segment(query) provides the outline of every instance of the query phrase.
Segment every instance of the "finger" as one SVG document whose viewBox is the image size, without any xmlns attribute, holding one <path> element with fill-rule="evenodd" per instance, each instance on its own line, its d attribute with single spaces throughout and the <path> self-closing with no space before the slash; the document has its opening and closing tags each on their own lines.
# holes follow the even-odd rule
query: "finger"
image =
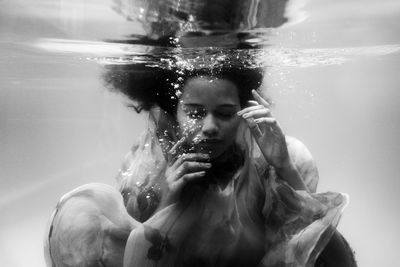
<svg viewBox="0 0 400 267">
<path fill-rule="evenodd" d="M 268 108 L 269 106 L 270 108 L 270 104 L 255 90 L 252 90 L 252 92 L 253 96 L 258 103 Z"/>
<path fill-rule="evenodd" d="M 175 175 L 173 175 L 170 179 L 173 181 L 175 181 L 182 178 L 183 176 L 187 174 L 201 171 L 205 171 L 211 168 L 211 163 L 201 162 L 189 162 L 187 161 L 183 163 L 176 169 Z"/>
<path fill-rule="evenodd" d="M 256 104 L 258 105 L 249 107 L 243 109 L 236 113 L 239 115 L 242 115 L 243 114 L 254 110 L 266 108 L 262 105 Z"/>
<path fill-rule="evenodd" d="M 186 153 L 188 154 L 183 154 L 175 161 L 171 167 L 174 168 L 178 168 L 183 162 L 188 161 L 208 162 L 210 159 L 210 158 L 209 154 L 203 153 Z"/>
<path fill-rule="evenodd" d="M 259 127 L 258 125 L 253 118 L 246 118 L 245 120 L 247 123 L 251 132 L 256 139 L 262 137 L 262 132 Z"/>
<path fill-rule="evenodd" d="M 168 152 L 169 155 L 171 156 L 175 156 L 179 153 L 178 152 L 182 147 L 186 140 L 186 137 L 183 137 L 179 140 L 178 140 Z"/>
<path fill-rule="evenodd" d="M 253 100 L 249 100 L 247 103 L 251 106 L 258 105 L 260 105 L 257 101 Z"/>
<path fill-rule="evenodd" d="M 205 177 L 206 173 L 205 171 L 198 171 L 200 172 L 189 173 L 191 174 L 186 174 L 180 179 L 175 182 L 171 185 L 170 189 L 176 191 L 182 190 L 182 189 L 187 183 L 195 181 L 204 177 Z"/>
<path fill-rule="evenodd" d="M 258 109 L 253 111 L 248 112 L 242 115 L 242 117 L 246 119 L 247 118 L 251 118 L 256 119 L 266 117 L 270 117 L 271 115 L 271 114 L 270 110 L 264 107 L 262 109 Z"/>
<path fill-rule="evenodd" d="M 255 123 L 263 128 L 269 129 L 269 131 L 274 133 L 278 135 L 283 134 L 283 132 L 278 122 L 275 118 L 271 118 L 269 117 L 267 118 L 263 117 L 265 118 L 254 119 Z M 264 127 L 260 126 L 263 125 Z M 268 127 L 270 128 L 267 128 Z"/>
<path fill-rule="evenodd" d="M 270 126 L 277 124 L 277 120 L 275 118 L 267 117 L 262 117 L 264 118 L 260 118 L 254 119 L 255 123 L 259 124 L 260 123 L 266 123 L 272 125 Z"/>
</svg>

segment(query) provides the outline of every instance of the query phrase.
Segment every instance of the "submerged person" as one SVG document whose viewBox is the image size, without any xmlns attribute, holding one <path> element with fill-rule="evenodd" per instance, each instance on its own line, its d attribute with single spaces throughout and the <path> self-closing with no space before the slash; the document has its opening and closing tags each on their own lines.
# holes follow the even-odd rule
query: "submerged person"
<svg viewBox="0 0 400 267">
<path fill-rule="evenodd" d="M 318 172 L 311 154 L 303 144 L 293 137 L 285 136 L 279 124 L 272 114 L 269 103 L 257 92 L 262 80 L 262 72 L 257 69 L 247 69 L 230 66 L 213 69 L 197 69 L 173 71 L 162 70 L 157 76 L 127 71 L 126 67 L 116 66 L 107 78 L 116 89 L 140 104 L 138 109 L 148 110 L 152 124 L 129 153 L 117 178 L 117 190 L 105 185 L 93 184 L 79 188 L 63 197 L 52 217 L 49 235 L 47 239 L 48 262 L 56 266 L 318 266 L 355 266 L 351 250 L 335 229 L 347 200 L 345 195 L 338 193 L 315 193 L 318 181 Z"/>
</svg>

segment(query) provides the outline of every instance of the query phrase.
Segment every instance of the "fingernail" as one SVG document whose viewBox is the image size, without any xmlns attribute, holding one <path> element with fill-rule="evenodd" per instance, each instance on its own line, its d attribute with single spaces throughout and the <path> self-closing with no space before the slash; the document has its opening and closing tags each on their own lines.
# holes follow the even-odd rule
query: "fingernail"
<svg viewBox="0 0 400 267">
<path fill-rule="evenodd" d="M 206 172 L 205 171 L 201 171 L 200 174 L 201 176 L 205 176 Z"/>
<path fill-rule="evenodd" d="M 244 114 L 243 117 L 244 118 L 246 118 L 250 116 L 248 114 Z"/>
<path fill-rule="evenodd" d="M 210 168 L 212 166 L 211 163 L 205 163 L 205 165 L 204 163 L 205 167 Z"/>
<path fill-rule="evenodd" d="M 244 111 L 239 111 L 238 110 L 237 115 L 241 115 L 243 112 Z"/>
</svg>

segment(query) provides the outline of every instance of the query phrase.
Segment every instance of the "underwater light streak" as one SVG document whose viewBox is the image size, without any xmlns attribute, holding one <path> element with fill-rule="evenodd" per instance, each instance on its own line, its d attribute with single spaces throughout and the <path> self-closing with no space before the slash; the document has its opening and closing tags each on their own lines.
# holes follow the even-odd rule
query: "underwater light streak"
<svg viewBox="0 0 400 267">
<path fill-rule="evenodd" d="M 185 63 L 205 65 L 212 63 L 215 67 L 220 63 L 225 62 L 228 56 L 236 61 L 232 64 L 243 63 L 246 67 L 246 59 L 251 58 L 257 60 L 249 65 L 249 67 L 257 65 L 259 67 L 298 67 L 303 68 L 317 66 L 339 65 L 361 57 L 370 57 L 385 56 L 391 54 L 399 53 L 400 49 L 400 45 L 396 44 L 392 45 L 362 46 L 358 47 L 338 48 L 298 48 L 268 47 L 261 49 L 252 49 L 244 50 L 215 48 L 211 47 L 201 48 L 160 48 L 142 45 L 136 45 L 104 42 L 100 41 L 66 40 L 67 39 L 40 39 L 34 46 L 48 52 L 63 54 L 71 54 L 106 65 L 109 64 L 129 64 L 142 63 L 156 67 L 170 67 L 175 63 L 182 67 L 189 66 Z M 219 63 L 218 58 L 221 59 Z"/>
</svg>

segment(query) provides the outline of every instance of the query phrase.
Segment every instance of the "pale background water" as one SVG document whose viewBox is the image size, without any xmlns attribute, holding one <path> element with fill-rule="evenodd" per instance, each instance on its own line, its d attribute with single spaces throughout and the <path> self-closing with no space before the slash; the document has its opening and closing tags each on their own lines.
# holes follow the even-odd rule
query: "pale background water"
<svg viewBox="0 0 400 267">
<path fill-rule="evenodd" d="M 101 68 L 97 63 L 75 54 L 58 54 L 39 49 L 35 44 L 42 38 L 58 38 L 74 40 L 97 40 L 107 37 L 117 37 L 141 30 L 136 23 L 126 21 L 110 9 L 111 0 L 86 1 L 42 0 L 2 0 L 0 4 L 0 247 L 0 266 L 9 267 L 44 266 L 42 247 L 46 222 L 59 197 L 71 189 L 86 182 L 103 182 L 111 184 L 126 152 L 145 126 L 145 118 L 124 107 L 124 99 L 107 91 L 100 78 Z M 275 102 L 275 114 L 288 134 L 298 137 L 309 147 L 318 163 L 320 174 L 319 191 L 331 190 L 349 193 L 351 201 L 342 218 L 339 228 L 354 249 L 360 267 L 399 266 L 397 252 L 399 238 L 400 202 L 400 121 L 399 117 L 400 93 L 400 2 L 396 0 L 375 1 L 369 0 L 351 0 L 347 1 L 315 0 L 307 3 L 303 9 L 303 21 L 278 30 L 275 41 L 278 46 L 297 48 L 330 48 L 316 53 L 329 61 L 308 59 L 308 65 L 301 63 L 308 57 L 300 54 L 290 60 L 298 63 L 268 68 L 265 85 Z M 361 50 L 356 57 L 350 53 Z"/>
</svg>

